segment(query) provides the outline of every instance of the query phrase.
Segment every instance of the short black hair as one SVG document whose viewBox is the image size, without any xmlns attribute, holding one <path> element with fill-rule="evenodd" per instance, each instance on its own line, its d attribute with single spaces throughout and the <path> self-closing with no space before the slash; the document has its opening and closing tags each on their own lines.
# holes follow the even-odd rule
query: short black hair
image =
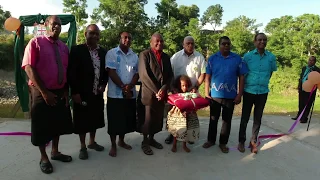
<svg viewBox="0 0 320 180">
<path fill-rule="evenodd" d="M 126 31 L 122 31 L 118 34 L 118 38 L 121 39 L 121 35 L 126 32 L 127 33 L 132 37 L 132 34 L 130 32 Z"/>
<path fill-rule="evenodd" d="M 174 84 L 175 88 L 179 90 L 180 93 L 181 89 L 181 81 L 184 81 L 188 83 L 188 88 L 192 87 L 192 84 L 190 78 L 186 75 L 181 75 L 177 77 Z"/>
<path fill-rule="evenodd" d="M 219 38 L 219 45 L 220 45 L 222 40 L 229 40 L 230 42 L 230 38 L 227 36 L 223 36 Z"/>
<path fill-rule="evenodd" d="M 62 20 L 58 17 L 60 16 L 54 15 L 50 15 L 45 19 L 45 23 L 50 23 L 48 22 L 52 19 L 51 18 L 56 17 L 61 20 L 60 21 Z"/>
<path fill-rule="evenodd" d="M 95 24 L 89 24 L 86 28 L 86 33 L 90 27 L 93 26 L 97 27 L 99 30 L 99 27 Z"/>
<path fill-rule="evenodd" d="M 316 57 L 313 55 L 309 56 L 312 57 L 315 59 L 316 62 Z"/>
<path fill-rule="evenodd" d="M 259 32 L 261 33 L 256 33 L 254 37 L 254 41 L 258 40 L 257 39 L 257 36 L 260 35 L 265 35 L 266 37 L 265 33 Z"/>
</svg>

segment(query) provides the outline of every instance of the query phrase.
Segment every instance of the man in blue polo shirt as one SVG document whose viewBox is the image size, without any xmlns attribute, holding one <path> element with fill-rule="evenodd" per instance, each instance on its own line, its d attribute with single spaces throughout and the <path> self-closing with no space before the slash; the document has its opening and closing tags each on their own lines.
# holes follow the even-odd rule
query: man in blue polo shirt
<svg viewBox="0 0 320 180">
<path fill-rule="evenodd" d="M 254 104 L 254 115 L 253 120 L 252 135 L 250 143 L 251 152 L 256 153 L 258 152 L 257 146 L 256 144 L 261 122 L 262 117 L 269 90 L 269 81 L 271 77 L 273 72 L 277 70 L 276 57 L 270 52 L 265 49 L 267 42 L 267 36 L 263 33 L 259 33 L 255 35 L 254 42 L 256 49 L 245 54 L 244 59 L 248 67 L 249 71 L 245 76 L 245 82 L 243 98 L 242 114 L 241 119 L 239 134 L 239 142 L 238 149 L 241 153 L 245 151 L 244 144 L 246 140 L 246 130 L 247 124 L 249 120 L 251 111 Z"/>
<path fill-rule="evenodd" d="M 248 70 L 246 64 L 242 61 L 241 57 L 237 54 L 230 52 L 231 42 L 227 36 L 224 36 L 219 39 L 219 47 L 220 51 L 210 57 L 208 61 L 206 70 L 205 87 L 205 92 L 206 98 L 210 98 L 210 118 L 209 129 L 208 133 L 207 142 L 203 144 L 203 148 L 208 148 L 214 145 L 216 141 L 218 120 L 220 116 L 222 108 L 222 120 L 223 122 L 220 134 L 219 147 L 223 153 L 228 153 L 229 149 L 227 145 L 229 138 L 231 127 L 231 122 L 233 114 L 235 104 L 240 104 L 244 86 L 244 74 L 246 74 Z M 238 78 L 239 80 L 239 91 L 238 88 Z"/>
</svg>

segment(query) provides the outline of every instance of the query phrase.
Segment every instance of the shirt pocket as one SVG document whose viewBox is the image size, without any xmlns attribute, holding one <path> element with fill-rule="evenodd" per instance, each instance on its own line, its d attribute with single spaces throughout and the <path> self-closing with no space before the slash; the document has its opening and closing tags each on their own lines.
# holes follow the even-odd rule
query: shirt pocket
<svg viewBox="0 0 320 180">
<path fill-rule="evenodd" d="M 129 72 L 134 74 L 137 73 L 138 69 L 136 68 L 138 67 L 137 62 L 133 61 L 134 60 L 129 60 L 128 64 L 127 65 L 127 69 Z"/>
</svg>

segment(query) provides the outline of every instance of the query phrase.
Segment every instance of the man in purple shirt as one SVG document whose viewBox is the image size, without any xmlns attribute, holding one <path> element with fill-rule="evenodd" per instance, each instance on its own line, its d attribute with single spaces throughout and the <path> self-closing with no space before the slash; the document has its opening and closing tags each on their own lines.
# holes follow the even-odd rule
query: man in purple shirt
<svg viewBox="0 0 320 180">
<path fill-rule="evenodd" d="M 32 131 L 31 141 L 34 146 L 39 146 L 41 155 L 40 168 L 42 172 L 48 174 L 53 172 L 53 168 L 49 160 L 45 149 L 47 144 L 52 140 L 52 144 L 51 159 L 66 162 L 72 161 L 72 157 L 61 153 L 58 150 L 59 136 L 72 133 L 72 118 L 67 96 L 68 94 L 68 86 L 66 78 L 68 62 L 68 57 L 69 51 L 67 46 L 63 42 L 59 40 L 59 35 L 61 31 L 61 20 L 56 16 L 49 16 L 45 22 L 47 29 L 47 35 L 38 37 L 31 39 L 26 48 L 22 64 L 22 68 L 26 71 L 26 73 L 29 78 L 29 87 L 31 91 L 31 133 Z"/>
</svg>

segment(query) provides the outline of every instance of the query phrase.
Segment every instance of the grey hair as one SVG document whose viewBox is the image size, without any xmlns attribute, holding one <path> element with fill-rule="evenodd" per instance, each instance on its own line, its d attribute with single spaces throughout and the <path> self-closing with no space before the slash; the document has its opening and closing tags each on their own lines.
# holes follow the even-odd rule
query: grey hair
<svg viewBox="0 0 320 180">
<path fill-rule="evenodd" d="M 183 42 L 184 42 L 189 40 L 194 41 L 194 38 L 191 36 L 187 36 L 185 37 Z"/>
</svg>

